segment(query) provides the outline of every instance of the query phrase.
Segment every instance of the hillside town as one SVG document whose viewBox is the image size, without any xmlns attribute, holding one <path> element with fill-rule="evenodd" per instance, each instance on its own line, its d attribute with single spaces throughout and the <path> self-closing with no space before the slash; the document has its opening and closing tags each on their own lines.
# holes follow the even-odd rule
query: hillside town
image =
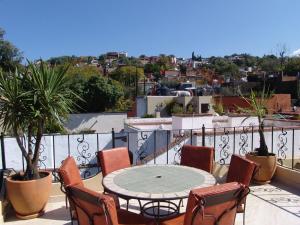
<svg viewBox="0 0 300 225">
<path fill-rule="evenodd" d="M 0 49 L 0 224 L 15 225 L 138 225 L 270 225 L 300 225 L 300 54 L 298 20 L 300 3 L 292 0 L 287 3 L 283 1 L 218 1 L 176 0 L 128 1 L 31 1 L 2 0 L 0 6 Z"/>
<path fill-rule="evenodd" d="M 137 114 L 137 105 L 138 101 L 135 97 L 145 96 L 167 96 L 212 96 L 213 100 L 212 105 L 215 109 L 223 111 L 218 113 L 232 112 L 237 112 L 237 107 L 244 106 L 242 96 L 246 96 L 250 94 L 251 90 L 258 91 L 264 88 L 270 93 L 275 95 L 277 100 L 273 100 L 273 105 L 268 107 L 270 114 L 277 113 L 285 114 L 286 117 L 290 117 L 297 118 L 297 107 L 299 103 L 299 83 L 300 59 L 298 55 L 288 56 L 286 54 L 285 46 L 281 46 L 280 56 L 272 55 L 266 55 L 262 57 L 257 57 L 246 54 L 234 54 L 230 56 L 204 58 L 192 52 L 191 57 L 186 59 L 177 57 L 173 55 L 167 55 L 151 56 L 141 55 L 138 57 L 129 57 L 127 52 L 108 52 L 97 57 L 82 57 L 70 56 L 51 58 L 46 61 L 52 65 L 58 65 L 71 64 L 72 75 L 76 75 L 76 78 L 86 76 L 97 75 L 120 82 L 125 88 L 124 97 L 127 99 L 126 106 L 123 110 L 128 111 L 128 115 L 141 117 L 148 116 L 154 116 L 155 112 L 149 112 L 146 108 L 147 114 Z M 193 113 L 205 113 L 210 112 L 208 108 L 204 108 L 197 111 L 192 109 L 192 105 L 188 108 L 182 108 L 182 105 L 176 105 L 178 113 L 186 112 Z M 110 108 L 87 110 L 90 112 L 112 111 Z M 164 100 L 157 103 L 156 110 L 161 107 Z M 165 112 L 161 115 L 167 115 Z"/>
</svg>

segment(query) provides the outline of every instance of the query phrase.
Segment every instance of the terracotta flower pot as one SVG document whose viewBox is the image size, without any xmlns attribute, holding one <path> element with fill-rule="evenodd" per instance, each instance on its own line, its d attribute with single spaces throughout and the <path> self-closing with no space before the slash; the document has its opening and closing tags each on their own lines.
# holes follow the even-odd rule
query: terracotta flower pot
<svg viewBox="0 0 300 225">
<path fill-rule="evenodd" d="M 271 154 L 268 156 L 259 156 L 249 153 L 251 154 L 246 154 L 246 158 L 252 161 L 257 163 L 260 166 L 258 171 L 254 177 L 254 182 L 259 184 L 263 184 L 270 183 L 272 178 L 274 174 L 276 169 L 277 163 L 276 155 L 275 154 Z"/>
<path fill-rule="evenodd" d="M 35 180 L 23 181 L 13 180 L 12 177 L 7 178 L 6 185 L 8 197 L 16 213 L 16 216 L 21 219 L 29 219 L 38 217 L 44 213 L 44 209 L 48 200 L 50 194 L 52 181 L 50 172 L 40 172 L 42 178 Z"/>
</svg>

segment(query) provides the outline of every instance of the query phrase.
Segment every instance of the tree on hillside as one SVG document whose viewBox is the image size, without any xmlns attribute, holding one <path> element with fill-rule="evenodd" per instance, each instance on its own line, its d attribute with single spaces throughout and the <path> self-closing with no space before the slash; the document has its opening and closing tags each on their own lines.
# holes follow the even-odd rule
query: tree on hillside
<svg viewBox="0 0 300 225">
<path fill-rule="evenodd" d="M 75 110 L 73 113 L 75 113 L 75 111 L 83 112 L 84 112 L 84 109 L 83 109 L 85 102 L 84 98 L 85 84 L 87 81 L 87 77 L 85 77 L 79 74 L 77 74 L 70 77 L 69 78 L 69 82 L 68 80 L 67 86 L 70 90 L 78 96 L 79 97 L 75 99 Z"/>
<path fill-rule="evenodd" d="M 235 54 L 231 55 L 231 57 L 236 56 L 240 56 L 239 58 L 233 61 L 233 63 L 240 67 L 244 67 L 244 68 L 248 67 L 252 67 L 256 65 L 257 65 L 257 63 L 258 57 L 251 56 L 250 54 L 244 53 L 239 55 Z"/>
<path fill-rule="evenodd" d="M 102 112 L 108 109 L 113 108 L 121 97 L 124 96 L 124 90 L 122 86 L 119 82 L 104 77 L 98 76 L 93 76 L 88 79 L 84 85 L 83 97 L 82 97 L 84 101 L 82 109 L 86 112 Z"/>
<path fill-rule="evenodd" d="M 159 73 L 160 71 L 160 67 L 159 65 L 155 63 L 151 64 L 152 63 L 147 63 L 144 67 L 144 71 L 146 74 L 153 73 L 151 74 L 155 73 Z"/>
<path fill-rule="evenodd" d="M 295 57 L 293 58 L 289 58 L 285 66 L 285 73 L 289 75 L 300 75 L 300 59 L 299 57 Z"/>
<path fill-rule="evenodd" d="M 100 76 L 101 74 L 100 70 L 97 66 L 83 65 L 79 66 L 73 65 L 71 66 L 70 66 L 67 72 L 67 76 L 71 77 L 80 75 L 86 78 L 87 79 L 92 76 Z"/>
<path fill-rule="evenodd" d="M 227 76 L 235 79 L 239 77 L 239 69 L 237 65 L 231 62 L 226 59 L 219 57 L 215 57 L 210 59 L 211 61 L 212 66 L 218 74 Z"/>
<path fill-rule="evenodd" d="M 281 72 L 283 72 L 286 59 L 286 55 L 288 51 L 288 49 L 286 45 L 287 44 L 278 44 L 276 48 L 277 48 L 277 54 L 279 55 L 280 63 L 280 68 Z"/>
<path fill-rule="evenodd" d="M 262 70 L 268 73 L 270 73 L 279 72 L 281 68 L 280 67 L 280 62 L 278 58 L 274 55 L 266 55 L 259 59 L 259 61 L 258 64 Z"/>
<path fill-rule="evenodd" d="M 52 57 L 48 60 L 46 61 L 51 64 L 50 65 L 54 66 L 55 65 L 60 65 L 58 66 L 63 65 L 61 66 L 70 65 L 75 65 L 81 61 L 81 58 L 73 55 L 71 56 L 66 56 Z"/>
<path fill-rule="evenodd" d="M 144 69 L 133 66 L 122 66 L 124 67 L 120 67 L 110 74 L 110 77 L 115 80 L 120 82 L 121 83 L 126 86 L 135 86 L 136 80 L 137 77 L 137 81 L 141 80 L 144 76 Z"/>
<path fill-rule="evenodd" d="M 23 57 L 22 58 L 22 53 L 20 52 L 18 48 L 16 48 L 13 44 L 8 41 L 4 39 L 5 32 L 1 27 L 0 29 L 0 68 L 2 68 L 2 70 L 6 72 L 11 71 L 15 71 L 16 68 L 19 67 Z"/>
<path fill-rule="evenodd" d="M 160 67 L 161 70 L 166 70 L 171 69 L 171 57 L 167 56 L 164 54 L 160 54 L 157 63 Z"/>
<path fill-rule="evenodd" d="M 157 83 L 162 77 L 161 72 L 161 66 L 156 63 L 148 63 L 144 66 L 144 70 L 145 74 L 152 74 L 154 78 L 154 79 Z"/>
</svg>

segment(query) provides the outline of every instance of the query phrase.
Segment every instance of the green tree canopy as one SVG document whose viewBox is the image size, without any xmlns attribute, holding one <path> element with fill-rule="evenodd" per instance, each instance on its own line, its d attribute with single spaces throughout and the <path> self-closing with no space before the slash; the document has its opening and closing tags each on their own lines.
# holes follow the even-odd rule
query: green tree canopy
<svg viewBox="0 0 300 225">
<path fill-rule="evenodd" d="M 169 56 L 163 55 L 165 54 L 160 54 L 157 63 L 160 67 L 161 70 L 167 70 L 171 69 L 172 65 L 171 67 L 171 57 Z"/>
<path fill-rule="evenodd" d="M 262 70 L 269 73 L 278 72 L 279 72 L 281 68 L 280 61 L 275 55 L 265 55 L 260 59 L 258 64 Z"/>
<path fill-rule="evenodd" d="M 124 97 L 124 90 L 122 86 L 119 82 L 104 77 L 98 76 L 91 76 L 84 85 L 82 97 L 84 101 L 82 109 L 83 109 L 87 112 L 102 112 L 115 106 L 119 98 Z"/>
<path fill-rule="evenodd" d="M 143 77 L 144 79 L 144 69 L 133 66 L 125 66 L 117 68 L 114 72 L 113 71 L 110 75 L 111 78 L 121 83 L 126 86 L 135 86 L 136 79 L 136 75 L 139 82 Z"/>
<path fill-rule="evenodd" d="M 22 60 L 22 54 L 19 50 L 19 49 L 14 46 L 13 44 L 8 41 L 4 39 L 5 32 L 1 27 L 0 30 L 0 68 L 2 68 L 2 70 L 7 72 L 10 71 L 15 71 L 16 68 L 19 67 Z"/>
<path fill-rule="evenodd" d="M 239 67 L 235 64 L 229 61 L 224 58 L 218 57 L 214 57 L 210 59 L 212 65 L 216 72 L 222 75 L 229 76 L 235 78 L 238 76 L 239 72 Z"/>
<path fill-rule="evenodd" d="M 152 74 L 154 76 L 155 80 L 155 81 L 159 81 L 160 80 L 162 76 L 161 75 L 161 66 L 159 64 L 155 63 L 151 64 L 152 63 L 149 63 L 145 65 L 144 68 L 145 73 L 150 74 Z"/>
<path fill-rule="evenodd" d="M 71 65 L 68 70 L 66 75 L 70 77 L 71 78 L 79 75 L 87 79 L 91 77 L 92 76 L 100 76 L 101 74 L 100 69 L 98 67 L 89 65 L 80 65 L 82 66 Z"/>
<path fill-rule="evenodd" d="M 285 73 L 287 74 L 298 75 L 299 72 L 300 74 L 300 59 L 299 57 L 295 57 L 293 58 L 289 58 L 285 67 Z"/>
</svg>

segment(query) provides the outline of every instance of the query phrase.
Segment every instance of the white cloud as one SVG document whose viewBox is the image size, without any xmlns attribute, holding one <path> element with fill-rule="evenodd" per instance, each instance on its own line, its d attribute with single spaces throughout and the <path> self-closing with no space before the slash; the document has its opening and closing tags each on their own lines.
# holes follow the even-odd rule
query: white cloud
<svg viewBox="0 0 300 225">
<path fill-rule="evenodd" d="M 294 51 L 292 51 L 294 52 L 290 55 L 296 57 L 300 57 L 300 49 L 298 49 Z"/>
</svg>

